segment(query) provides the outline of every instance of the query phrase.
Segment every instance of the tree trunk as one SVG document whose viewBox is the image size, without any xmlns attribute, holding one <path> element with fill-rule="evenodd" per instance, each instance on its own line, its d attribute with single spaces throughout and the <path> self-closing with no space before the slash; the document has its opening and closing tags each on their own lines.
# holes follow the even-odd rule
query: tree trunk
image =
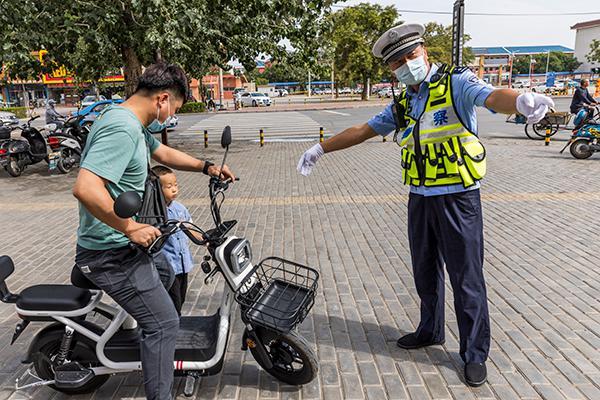
<svg viewBox="0 0 600 400">
<path fill-rule="evenodd" d="M 140 61 L 133 47 L 125 46 L 125 44 L 122 48 L 122 53 L 124 69 L 125 85 L 125 97 L 127 98 L 131 96 L 135 91 L 137 84 L 137 82 L 142 73 L 142 66 Z"/>
<path fill-rule="evenodd" d="M 363 89 L 361 95 L 361 100 L 367 100 L 368 92 L 369 89 L 368 84 L 368 78 L 365 76 L 363 76 L 363 82 L 362 80 L 363 85 Z"/>
</svg>

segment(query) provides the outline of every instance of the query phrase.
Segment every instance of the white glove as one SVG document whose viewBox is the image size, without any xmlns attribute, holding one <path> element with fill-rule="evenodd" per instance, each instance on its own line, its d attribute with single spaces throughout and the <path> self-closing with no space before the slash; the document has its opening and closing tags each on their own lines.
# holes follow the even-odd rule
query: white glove
<svg viewBox="0 0 600 400">
<path fill-rule="evenodd" d="M 553 108 L 555 106 L 553 101 L 550 97 L 540 94 L 527 92 L 519 95 L 516 100 L 516 108 L 518 112 L 526 117 L 528 124 L 534 124 L 543 119 L 549 108 Z"/>
<path fill-rule="evenodd" d="M 298 163 L 297 167 L 297 171 L 306 177 L 310 174 L 318 159 L 324 155 L 324 150 L 320 144 L 316 144 L 306 151 L 301 157 Z"/>
</svg>

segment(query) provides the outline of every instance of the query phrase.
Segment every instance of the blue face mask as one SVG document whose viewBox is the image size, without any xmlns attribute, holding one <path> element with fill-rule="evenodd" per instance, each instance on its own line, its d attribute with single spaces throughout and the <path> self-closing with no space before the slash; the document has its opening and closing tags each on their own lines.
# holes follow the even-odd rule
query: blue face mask
<svg viewBox="0 0 600 400">
<path fill-rule="evenodd" d="M 426 78 L 428 70 L 427 65 L 424 59 L 424 55 L 422 55 L 412 60 L 409 60 L 403 65 L 395 70 L 393 70 L 398 80 L 403 83 L 410 86 L 420 84 Z"/>
<path fill-rule="evenodd" d="M 157 115 L 156 119 L 151 122 L 146 128 L 146 129 L 152 133 L 159 133 L 166 129 L 171 123 L 172 121 L 172 117 L 170 114 L 170 103 L 171 102 L 167 101 L 168 107 L 168 115 L 164 122 L 159 122 L 160 107 L 157 108 Z"/>
</svg>

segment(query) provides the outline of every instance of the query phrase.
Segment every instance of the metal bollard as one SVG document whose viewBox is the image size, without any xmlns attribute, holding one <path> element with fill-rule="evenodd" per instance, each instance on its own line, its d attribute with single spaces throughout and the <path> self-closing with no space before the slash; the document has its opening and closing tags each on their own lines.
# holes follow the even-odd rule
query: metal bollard
<svg viewBox="0 0 600 400">
<path fill-rule="evenodd" d="M 207 148 L 208 146 L 208 131 L 206 130 L 204 130 L 204 147 Z"/>
<path fill-rule="evenodd" d="M 545 139 L 545 146 L 547 146 L 551 143 L 550 142 L 551 127 L 546 128 Z"/>
<path fill-rule="evenodd" d="M 324 140 L 324 131 L 323 127 L 320 127 L 319 134 L 319 141 L 321 144 Z"/>
<path fill-rule="evenodd" d="M 263 147 L 264 145 L 264 134 L 263 129 L 260 129 L 259 137 L 260 141 L 259 140 L 260 144 L 260 147 Z"/>
</svg>

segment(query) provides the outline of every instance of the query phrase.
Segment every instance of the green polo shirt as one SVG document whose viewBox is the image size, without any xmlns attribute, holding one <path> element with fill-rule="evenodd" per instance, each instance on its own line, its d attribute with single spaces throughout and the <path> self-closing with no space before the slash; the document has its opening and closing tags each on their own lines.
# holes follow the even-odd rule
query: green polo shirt
<svg viewBox="0 0 600 400">
<path fill-rule="evenodd" d="M 112 198 L 116 199 L 118 195 L 126 191 L 136 191 L 139 195 L 143 196 L 150 156 L 161 144 L 145 128 L 133 112 L 124 107 L 114 105 L 105 109 L 98 117 L 94 123 L 87 139 L 83 153 L 80 167 L 90 171 L 108 181 L 106 187 Z M 79 202 L 79 213 L 78 244 L 86 249 L 95 250 L 103 250 L 125 246 L 129 241 L 125 235 L 105 224 L 93 216 L 83 205 Z"/>
</svg>

